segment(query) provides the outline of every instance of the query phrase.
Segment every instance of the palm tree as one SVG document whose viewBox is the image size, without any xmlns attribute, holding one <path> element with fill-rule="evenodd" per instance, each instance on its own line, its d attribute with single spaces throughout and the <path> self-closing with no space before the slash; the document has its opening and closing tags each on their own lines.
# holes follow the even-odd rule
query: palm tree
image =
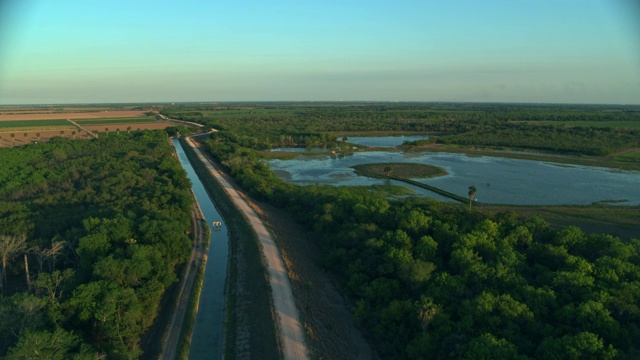
<svg viewBox="0 0 640 360">
<path fill-rule="evenodd" d="M 38 132 L 37 131 L 36 136 L 38 141 L 40 141 L 40 136 L 42 135 Z"/>
<path fill-rule="evenodd" d="M 76 131 L 72 131 L 73 140 L 74 138 L 75 140 Z"/>
<path fill-rule="evenodd" d="M 14 133 L 11 133 L 10 136 L 12 139 L 12 148 L 14 147 L 15 135 Z"/>
<path fill-rule="evenodd" d="M 2 147 L 2 138 L 0 135 L 0 147 Z"/>
<path fill-rule="evenodd" d="M 383 169 L 383 170 L 387 177 L 390 177 L 392 173 L 392 168 L 388 166 Z"/>
<path fill-rule="evenodd" d="M 118 128 L 116 128 L 117 135 L 119 135 L 119 133 L 120 129 Z"/>
<path fill-rule="evenodd" d="M 105 127 L 105 131 L 108 138 L 109 131 L 109 128 L 107 127 Z"/>
<path fill-rule="evenodd" d="M 475 194 L 477 190 L 475 186 L 474 187 L 473 185 L 468 188 L 469 189 L 468 193 L 469 197 L 469 206 L 471 210 L 472 205 L 472 201 Z"/>
<path fill-rule="evenodd" d="M 23 134 L 25 138 L 25 144 L 26 142 L 26 138 L 28 137 L 28 133 L 24 132 L 26 133 L 23 133 Z"/>
<path fill-rule="evenodd" d="M 0 278 L 0 291 L 4 292 L 4 288 L 6 285 L 7 280 L 6 269 L 7 265 L 10 260 L 21 251 L 25 249 L 26 245 L 26 236 L 22 235 L 18 236 L 12 235 L 0 235 L 0 256 L 2 263 Z"/>
<path fill-rule="evenodd" d="M 130 126 L 127 127 L 127 132 L 130 133 L 130 130 L 133 128 Z"/>
<path fill-rule="evenodd" d="M 62 136 L 64 136 L 65 131 L 64 130 L 60 130 L 61 137 Z"/>
</svg>

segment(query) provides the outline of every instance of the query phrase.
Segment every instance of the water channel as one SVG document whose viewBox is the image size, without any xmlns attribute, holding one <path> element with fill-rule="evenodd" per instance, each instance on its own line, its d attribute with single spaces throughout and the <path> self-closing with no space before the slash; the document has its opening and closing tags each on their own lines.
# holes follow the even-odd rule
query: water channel
<svg viewBox="0 0 640 360">
<path fill-rule="evenodd" d="M 214 229 L 211 222 L 220 221 L 222 225 L 211 232 L 210 243 L 207 255 L 208 259 L 206 265 L 203 285 L 194 326 L 189 354 L 189 359 L 221 359 L 223 355 L 223 348 L 225 331 L 224 312 L 225 301 L 224 290 L 228 257 L 228 237 L 226 224 L 215 207 L 189 161 L 179 141 L 175 138 L 173 142 L 180 161 L 192 184 L 192 188 L 209 228 Z"/>
<path fill-rule="evenodd" d="M 339 186 L 350 185 L 367 185 L 383 184 L 386 180 L 357 176 L 351 167 L 358 164 L 392 162 L 403 162 L 428 164 L 443 167 L 449 174 L 445 176 L 429 179 L 413 179 L 465 197 L 468 187 L 472 185 L 477 187 L 476 197 L 482 202 L 500 204 L 549 205 L 586 205 L 600 201 L 615 201 L 609 203 L 617 205 L 640 205 L 640 172 L 538 161 L 482 156 L 470 156 L 459 154 L 426 152 L 408 153 L 397 151 L 357 152 L 350 155 L 302 155 L 290 160 L 273 159 L 268 162 L 272 170 L 279 176 L 288 181 L 299 184 L 326 184 Z M 432 192 L 421 192 L 416 195 L 434 197 Z"/>
</svg>

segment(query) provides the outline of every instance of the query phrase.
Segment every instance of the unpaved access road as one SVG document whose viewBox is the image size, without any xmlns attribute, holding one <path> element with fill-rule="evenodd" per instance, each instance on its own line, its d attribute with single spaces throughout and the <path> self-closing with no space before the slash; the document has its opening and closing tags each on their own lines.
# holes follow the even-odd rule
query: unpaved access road
<svg viewBox="0 0 640 360">
<path fill-rule="evenodd" d="M 201 210 L 196 200 L 192 215 L 192 224 L 194 244 L 190 257 L 185 266 L 184 273 L 180 280 L 178 297 L 173 314 L 166 332 L 164 336 L 162 350 L 159 359 L 166 360 L 172 360 L 177 358 L 177 352 L 181 333 L 192 293 L 199 267 L 205 266 L 206 258 L 204 244 L 207 234 L 206 224 Z"/>
<path fill-rule="evenodd" d="M 299 319 L 298 310 L 295 303 L 288 274 L 278 247 L 260 218 L 240 195 L 235 187 L 231 185 L 210 160 L 200 151 L 199 144 L 188 137 L 186 142 L 193 148 L 200 160 L 204 163 L 208 170 L 225 190 L 229 197 L 243 214 L 256 233 L 266 263 L 272 294 L 274 310 L 277 318 L 277 328 L 279 332 L 279 340 L 284 359 L 290 360 L 297 359 L 308 359 L 307 351 L 304 341 L 303 331 Z"/>
</svg>

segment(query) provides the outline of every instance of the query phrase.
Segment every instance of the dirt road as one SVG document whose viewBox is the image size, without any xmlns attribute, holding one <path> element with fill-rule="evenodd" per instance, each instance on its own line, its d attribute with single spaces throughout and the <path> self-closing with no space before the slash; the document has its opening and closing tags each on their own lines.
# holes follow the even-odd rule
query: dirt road
<svg viewBox="0 0 640 360">
<path fill-rule="evenodd" d="M 207 235 L 207 231 L 202 212 L 197 202 L 194 205 L 192 221 L 194 244 L 189 260 L 185 266 L 185 272 L 181 279 L 178 300 L 165 337 L 160 359 L 172 360 L 176 358 L 176 353 L 178 349 L 179 340 L 185 318 L 196 276 L 200 267 L 204 266 L 205 256 L 204 242 Z"/>
<path fill-rule="evenodd" d="M 304 340 L 303 330 L 300 324 L 298 311 L 296 307 L 292 292 L 290 281 L 280 252 L 269 232 L 259 217 L 240 195 L 235 187 L 229 183 L 212 162 L 207 159 L 200 150 L 197 143 L 188 137 L 186 142 L 193 148 L 200 159 L 205 165 L 209 171 L 225 190 L 233 202 L 244 215 L 254 230 L 260 243 L 266 263 L 272 294 L 275 314 L 277 318 L 279 334 L 279 340 L 284 359 L 307 359 L 308 355 Z"/>
</svg>

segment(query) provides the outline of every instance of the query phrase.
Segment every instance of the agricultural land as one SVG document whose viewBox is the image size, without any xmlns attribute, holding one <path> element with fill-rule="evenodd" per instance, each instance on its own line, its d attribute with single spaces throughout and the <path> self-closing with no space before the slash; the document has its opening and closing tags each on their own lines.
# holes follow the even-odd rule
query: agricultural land
<svg viewBox="0 0 640 360">
<path fill-rule="evenodd" d="M 157 358 L 161 338 L 179 294 L 176 285 L 192 250 L 193 200 L 187 179 L 166 138 L 211 129 L 217 130 L 197 137 L 199 147 L 241 193 L 272 234 L 284 260 L 311 358 L 341 359 L 400 358 L 468 358 L 523 359 L 574 358 L 632 359 L 640 357 L 640 206 L 624 206 L 613 200 L 584 205 L 543 205 L 472 203 L 476 186 L 465 187 L 456 193 L 439 192 L 453 201 L 449 203 L 412 195 L 405 187 L 386 184 L 370 186 L 297 185 L 276 175 L 267 164 L 271 159 L 326 158 L 328 162 L 360 152 L 447 153 L 532 160 L 558 164 L 597 166 L 634 175 L 640 168 L 640 109 L 636 106 L 451 103 L 213 103 L 0 107 L 0 226 L 0 249 L 7 249 L 0 281 L 0 356 L 27 356 L 36 344 L 57 343 L 59 354 L 121 358 Z M 192 154 L 187 153 L 212 199 L 229 225 L 231 263 L 227 279 L 225 357 L 232 359 L 279 356 L 261 250 L 244 218 Z M 447 176 L 443 167 L 409 163 L 393 163 L 388 161 L 355 166 L 360 175 L 417 183 L 414 179 Z M 354 145 L 351 136 L 422 135 L 426 138 L 389 148 Z M 273 152 L 274 148 L 296 148 L 289 152 Z"/>
</svg>

